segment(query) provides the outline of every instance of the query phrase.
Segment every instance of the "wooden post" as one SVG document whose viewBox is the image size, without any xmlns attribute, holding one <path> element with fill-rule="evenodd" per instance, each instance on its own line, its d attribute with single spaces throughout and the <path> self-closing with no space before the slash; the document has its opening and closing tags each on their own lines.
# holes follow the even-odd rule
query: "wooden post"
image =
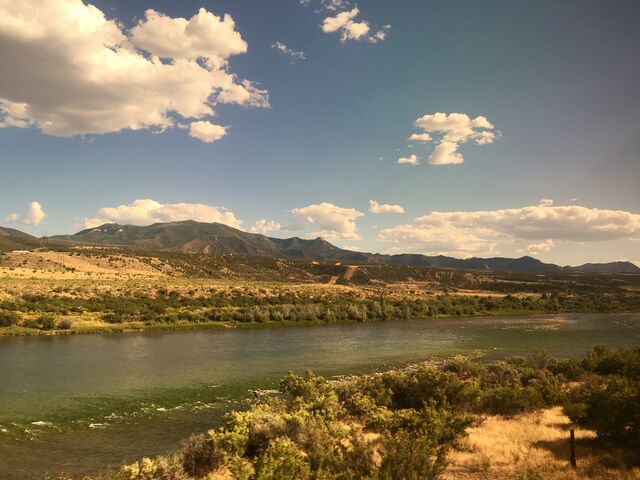
<svg viewBox="0 0 640 480">
<path fill-rule="evenodd" d="M 573 428 L 571 428 L 570 431 L 570 461 L 572 468 L 576 468 L 577 465 L 575 451 L 575 433 Z"/>
</svg>

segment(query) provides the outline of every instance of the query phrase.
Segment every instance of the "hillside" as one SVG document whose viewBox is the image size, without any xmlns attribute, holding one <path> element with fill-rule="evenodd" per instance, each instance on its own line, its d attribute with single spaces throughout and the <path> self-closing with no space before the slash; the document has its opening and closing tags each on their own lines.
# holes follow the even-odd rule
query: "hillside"
<svg viewBox="0 0 640 480">
<path fill-rule="evenodd" d="M 39 246 L 40 242 L 37 238 L 23 232 L 13 229 L 4 227 L 0 227 L 0 252 L 35 248 Z"/>
<path fill-rule="evenodd" d="M 307 240 L 296 237 L 285 239 L 273 238 L 258 234 L 249 233 L 218 223 L 204 223 L 191 221 L 164 223 L 142 226 L 107 224 L 91 229 L 87 229 L 71 235 L 52 237 L 53 240 L 63 240 L 78 244 L 119 246 L 137 250 L 207 254 L 216 255 L 235 254 L 251 256 L 262 256 L 305 260 L 341 260 L 367 264 L 369 255 L 341 249 L 320 238 Z"/>
<path fill-rule="evenodd" d="M 219 223 L 206 223 L 191 221 L 159 223 L 148 226 L 105 224 L 95 228 L 82 230 L 76 234 L 52 237 L 52 241 L 63 241 L 81 245 L 97 245 L 126 248 L 139 251 L 174 252 L 216 255 L 234 254 L 258 257 L 269 257 L 293 260 L 339 261 L 357 264 L 407 265 L 472 270 L 507 271 L 526 273 L 588 273 L 601 274 L 640 273 L 640 268 L 629 262 L 616 262 L 604 264 L 587 264 L 576 267 L 563 267 L 553 264 L 547 264 L 529 256 L 518 258 L 479 258 L 459 259 L 443 256 L 429 256 L 417 254 L 388 255 L 356 252 L 339 248 L 320 238 L 307 240 L 296 237 L 283 239 L 245 232 Z"/>
</svg>

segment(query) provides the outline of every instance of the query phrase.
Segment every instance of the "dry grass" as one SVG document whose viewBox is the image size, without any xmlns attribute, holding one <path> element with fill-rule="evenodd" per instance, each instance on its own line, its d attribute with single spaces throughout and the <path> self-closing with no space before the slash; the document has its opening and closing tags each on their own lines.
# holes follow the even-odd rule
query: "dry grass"
<svg viewBox="0 0 640 480">
<path fill-rule="evenodd" d="M 623 452 L 610 447 L 605 447 L 595 440 L 595 432 L 576 428 L 576 452 L 578 460 L 578 468 L 574 470 L 569 464 L 569 436 L 570 422 L 559 407 L 540 412 L 510 418 L 506 417 L 490 417 L 477 426 L 468 430 L 468 436 L 457 451 L 453 451 L 449 457 L 450 463 L 443 477 L 448 480 L 481 479 L 548 479 L 555 480 L 600 479 L 605 480 L 640 479 L 640 468 L 633 469 L 628 466 L 635 460 Z"/>
<path fill-rule="evenodd" d="M 70 253 L 45 251 L 41 252 L 21 253 L 9 253 L 4 255 L 2 265 L 0 269 L 0 277 L 51 279 L 114 278 L 159 277 L 165 275 L 159 265 L 155 265 L 156 268 L 135 257 L 119 255 L 82 255 Z"/>
</svg>

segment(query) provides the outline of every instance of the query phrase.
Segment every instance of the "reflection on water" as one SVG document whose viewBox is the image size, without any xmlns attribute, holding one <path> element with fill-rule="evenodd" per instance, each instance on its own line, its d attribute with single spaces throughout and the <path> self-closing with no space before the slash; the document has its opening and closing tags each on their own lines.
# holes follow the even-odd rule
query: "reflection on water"
<svg viewBox="0 0 640 480">
<path fill-rule="evenodd" d="M 274 387 L 281 376 L 291 369 L 300 372 L 309 369 L 328 375 L 358 372 L 415 361 L 427 357 L 480 352 L 492 357 L 543 350 L 554 356 L 579 356 L 598 343 L 614 347 L 640 345 L 640 315 L 567 315 L 532 318 L 436 319 L 322 326 L 187 331 L 122 335 L 99 335 L 0 339 L 0 479 L 31 478 L 45 472 L 93 473 L 124 460 L 161 453 L 176 448 L 180 440 L 193 431 L 204 430 L 219 421 L 223 411 L 243 407 L 249 389 Z"/>
</svg>

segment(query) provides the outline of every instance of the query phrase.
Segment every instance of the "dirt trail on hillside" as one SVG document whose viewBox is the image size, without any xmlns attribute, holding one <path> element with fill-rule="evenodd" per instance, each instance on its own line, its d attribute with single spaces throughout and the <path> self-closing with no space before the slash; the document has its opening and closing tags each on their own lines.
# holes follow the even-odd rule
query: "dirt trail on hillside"
<svg viewBox="0 0 640 480">
<path fill-rule="evenodd" d="M 348 266 L 346 271 L 345 272 L 343 277 L 345 281 L 350 281 L 351 279 L 358 269 L 358 267 L 356 266 Z"/>
</svg>

